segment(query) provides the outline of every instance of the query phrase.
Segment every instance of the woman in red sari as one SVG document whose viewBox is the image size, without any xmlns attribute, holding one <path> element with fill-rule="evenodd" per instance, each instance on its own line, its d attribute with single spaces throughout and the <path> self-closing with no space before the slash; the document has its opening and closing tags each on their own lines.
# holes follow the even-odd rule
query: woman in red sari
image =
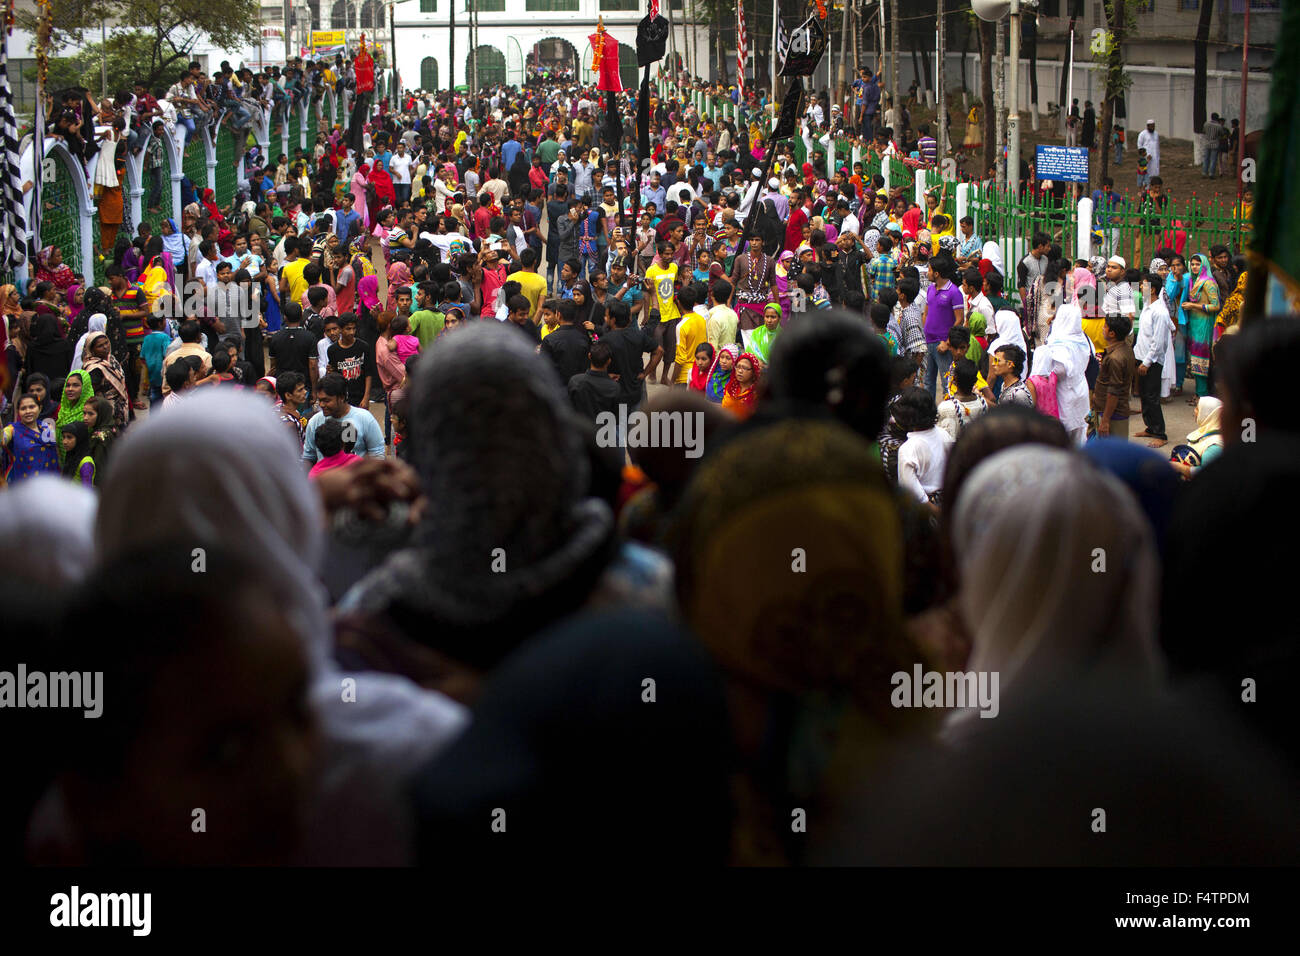
<svg viewBox="0 0 1300 956">
<path fill-rule="evenodd" d="M 387 206 L 396 206 L 396 194 L 390 174 L 384 167 L 382 160 L 376 158 L 372 169 L 369 175 L 369 182 L 374 184 L 380 208 Z"/>
<path fill-rule="evenodd" d="M 79 278 L 68 265 L 63 262 L 61 250 L 54 246 L 47 246 L 38 253 L 36 260 L 35 280 L 38 282 L 45 281 L 51 282 L 59 293 L 65 293 L 71 287 L 79 284 Z"/>
</svg>

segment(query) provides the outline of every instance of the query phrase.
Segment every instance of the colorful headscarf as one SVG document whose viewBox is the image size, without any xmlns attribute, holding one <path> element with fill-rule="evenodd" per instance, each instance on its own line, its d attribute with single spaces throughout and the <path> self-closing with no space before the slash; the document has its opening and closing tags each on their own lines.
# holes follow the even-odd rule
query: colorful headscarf
<svg viewBox="0 0 1300 956">
<path fill-rule="evenodd" d="M 748 389 L 742 389 L 735 378 L 733 364 L 733 373 L 724 390 L 725 398 L 730 399 L 731 403 L 738 404 L 746 408 L 752 408 L 756 400 L 761 376 L 762 362 L 754 353 L 746 351 L 739 354 L 734 361 L 737 365 L 742 359 L 748 359 L 753 367 L 754 378 Z"/>
<path fill-rule="evenodd" d="M 68 318 L 70 322 L 76 318 L 84 308 L 84 304 L 78 304 L 75 300 L 76 293 L 82 288 L 79 284 L 74 284 L 67 289 L 66 294 L 66 300 L 69 311 Z"/>
<path fill-rule="evenodd" d="M 721 347 L 715 356 L 708 373 L 708 381 L 705 387 L 706 398 L 715 403 L 721 403 L 725 389 L 730 383 L 734 369 L 735 360 L 740 354 L 740 348 L 734 344 L 728 344 Z M 724 371 L 720 366 L 720 359 L 723 352 L 731 356 L 732 368 Z"/>
<path fill-rule="evenodd" d="M 710 364 L 704 371 L 700 371 L 698 365 L 692 362 L 688 383 L 690 389 L 697 391 L 704 392 L 709 382 L 715 356 L 715 350 L 710 343 L 704 342 L 696 347 L 696 354 L 702 348 L 707 348 L 710 359 Z"/>
<path fill-rule="evenodd" d="M 745 342 L 751 353 L 759 356 L 765 366 L 769 364 L 772 345 L 781 330 L 780 319 L 782 315 L 782 310 L 779 304 L 769 302 L 763 307 L 764 319 L 768 310 L 775 310 L 778 316 L 778 324 L 776 330 L 769 330 L 765 323 L 743 334 Z"/>
<path fill-rule="evenodd" d="M 361 278 L 357 285 L 357 296 L 366 308 L 373 310 L 379 306 L 378 287 L 378 276 L 371 275 Z"/>
<path fill-rule="evenodd" d="M 84 408 L 88 399 L 94 395 L 94 389 L 90 377 L 89 372 L 84 369 L 77 369 L 69 372 L 67 380 L 78 377 L 81 382 L 81 393 L 78 401 L 70 406 L 65 402 L 60 403 L 56 421 L 59 459 L 63 462 L 65 454 L 61 441 L 64 428 L 70 424 L 83 421 Z"/>
<path fill-rule="evenodd" d="M 387 270 L 387 280 L 388 284 L 385 308 L 390 311 L 395 311 L 396 294 L 400 290 L 409 289 L 413 282 L 413 276 L 407 263 L 403 261 L 394 261 Z"/>
<path fill-rule="evenodd" d="M 1210 261 L 1208 257 L 1203 254 L 1195 254 L 1189 260 L 1189 265 L 1193 263 L 1199 263 L 1201 271 L 1197 272 L 1189 269 L 1189 271 L 1194 277 L 1190 288 L 1189 299 L 1199 302 L 1200 294 L 1205 288 L 1207 283 L 1214 283 Z"/>
</svg>

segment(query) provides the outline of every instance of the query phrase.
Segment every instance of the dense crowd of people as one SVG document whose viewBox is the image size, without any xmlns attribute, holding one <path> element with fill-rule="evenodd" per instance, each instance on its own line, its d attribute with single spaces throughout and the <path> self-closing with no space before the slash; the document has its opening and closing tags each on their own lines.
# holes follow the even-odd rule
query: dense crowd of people
<svg viewBox="0 0 1300 956">
<path fill-rule="evenodd" d="M 31 778 L 9 795 L 22 822 L 6 834 L 15 853 L 43 862 L 283 862 L 385 864 L 557 851 L 752 863 L 810 862 L 871 813 L 860 789 L 896 759 L 1021 745 L 963 707 L 937 712 L 891 704 L 890 675 L 912 670 L 1000 672 L 1004 712 L 1058 719 L 1053 692 L 1136 695 L 1138 710 L 1196 701 L 1266 753 L 1249 780 L 1269 796 L 1288 787 L 1296 755 L 1265 696 L 1243 711 L 1239 682 L 1294 658 L 1294 644 L 1263 628 L 1217 648 L 1229 607 L 1204 610 L 1203 570 L 1231 560 L 1270 581 L 1281 576 L 1244 539 L 1297 464 L 1281 383 L 1300 342 L 1293 320 L 1241 321 L 1245 263 L 1224 247 L 1196 256 L 1163 244 L 1134 267 L 1118 256 L 1071 262 L 1052 234 L 1027 223 L 1022 260 L 1003 263 L 1000 240 L 946 214 L 942 188 L 918 201 L 850 164 L 829 168 L 825 143 L 839 110 L 805 125 L 806 162 L 744 121 L 715 123 L 674 99 L 650 104 L 652 156 L 637 164 L 634 99 L 544 82 L 472 94 L 416 93 L 376 104 L 359 150 L 335 127 L 306 150 L 250 169 L 250 192 L 224 209 L 202 192 L 159 232 L 116 238 L 102 287 L 42 249 L 28 287 L 1 286 L 6 357 L 0 538 L 15 647 L 56 669 L 102 671 L 115 701 L 98 721 L 33 720 Z M 700 421 L 705 452 L 600 439 L 602 419 L 638 410 Z M 1238 820 L 1241 840 L 1203 848 L 1219 863 L 1287 852 Z M 232 125 L 261 77 L 223 69 L 214 102 Z M 1185 438 L 1167 434 L 1161 408 L 1192 377 L 1198 427 Z M 289 99 L 349 75 L 342 64 L 289 69 Z M 876 84 L 852 124 L 894 146 Z M 1246 783 L 1206 763 L 1219 791 L 1187 812 L 1210 813 Z M 1168 743 L 1155 716 L 1130 731 L 1138 751 Z M 220 840 L 191 840 L 193 806 L 204 806 Z M 816 841 L 790 823 L 794 808 L 820 820 Z M 1097 769 L 1119 780 L 1139 771 L 1135 758 Z M 156 116 L 137 90 L 141 123 Z"/>
</svg>

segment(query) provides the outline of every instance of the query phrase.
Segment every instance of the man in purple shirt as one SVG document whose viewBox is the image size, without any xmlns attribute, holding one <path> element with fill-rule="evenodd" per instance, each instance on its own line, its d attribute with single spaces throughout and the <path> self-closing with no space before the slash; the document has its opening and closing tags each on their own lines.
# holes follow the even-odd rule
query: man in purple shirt
<svg viewBox="0 0 1300 956">
<path fill-rule="evenodd" d="M 955 262 L 946 254 L 933 257 L 929 264 L 931 283 L 926 295 L 927 303 L 924 328 L 927 350 L 925 381 L 930 394 L 935 395 L 939 366 L 939 344 L 947 340 L 950 329 L 955 325 L 965 326 L 965 302 L 963 294 L 955 281 L 958 270 Z"/>
</svg>

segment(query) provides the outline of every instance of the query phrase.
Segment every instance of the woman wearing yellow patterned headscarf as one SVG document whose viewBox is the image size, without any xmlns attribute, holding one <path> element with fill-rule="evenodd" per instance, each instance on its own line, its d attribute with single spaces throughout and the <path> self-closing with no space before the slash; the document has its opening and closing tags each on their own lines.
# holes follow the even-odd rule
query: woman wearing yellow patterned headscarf
<svg viewBox="0 0 1300 956">
<path fill-rule="evenodd" d="M 742 760 L 735 786 L 737 819 L 733 835 L 733 863 L 796 863 L 802 850 L 791 840 L 790 807 L 802 807 L 812 819 L 864 775 L 892 738 L 931 722 L 922 711 L 895 709 L 890 705 L 891 675 L 924 660 L 906 638 L 903 626 L 903 533 L 900 519 L 871 445 L 838 422 L 786 420 L 738 435 L 704 459 L 682 498 L 670 542 L 677 565 L 678 599 L 683 616 L 720 665 L 731 686 L 732 722 Z"/>
</svg>

